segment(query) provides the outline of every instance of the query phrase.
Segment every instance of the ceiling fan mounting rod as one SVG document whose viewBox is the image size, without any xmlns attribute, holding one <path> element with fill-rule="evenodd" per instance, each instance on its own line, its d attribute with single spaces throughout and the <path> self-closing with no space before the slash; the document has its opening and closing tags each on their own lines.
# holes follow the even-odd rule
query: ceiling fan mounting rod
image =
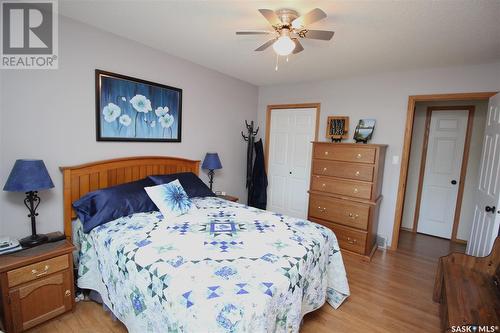
<svg viewBox="0 0 500 333">
<path fill-rule="evenodd" d="M 287 9 L 280 9 L 275 11 L 276 14 L 279 18 L 283 24 L 284 28 L 286 26 L 290 26 L 292 21 L 299 16 L 297 12 L 295 10 Z"/>
</svg>

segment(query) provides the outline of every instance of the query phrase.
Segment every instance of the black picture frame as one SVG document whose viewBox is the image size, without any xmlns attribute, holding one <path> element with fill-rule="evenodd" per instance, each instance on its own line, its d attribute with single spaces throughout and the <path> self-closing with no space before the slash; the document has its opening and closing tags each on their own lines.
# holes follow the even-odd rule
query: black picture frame
<svg viewBox="0 0 500 333">
<path fill-rule="evenodd" d="M 95 73 L 95 105 L 96 127 L 96 141 L 135 142 L 181 142 L 182 134 L 182 98 L 183 90 L 179 88 L 102 70 L 96 68 Z M 113 84 L 113 80 L 117 80 L 115 84 L 124 86 L 119 91 L 130 91 L 132 85 L 137 85 L 135 91 L 149 91 L 152 95 L 146 97 L 150 109 L 146 112 L 141 112 L 137 111 L 130 106 L 132 99 L 130 95 L 120 97 L 120 102 L 115 99 L 116 92 L 110 91 Z M 113 119 L 112 126 L 119 130 L 116 136 L 105 134 L 110 132 L 108 126 L 113 116 L 107 118 L 103 115 L 106 102 L 112 100 L 115 103 L 107 102 L 112 104 L 121 111 L 122 110 L 117 104 L 123 105 L 126 110 L 128 123 L 127 127 L 133 124 L 134 130 L 134 136 L 130 135 L 129 128 L 126 128 L 128 134 L 120 136 L 122 130 L 127 122 L 122 122 L 122 117 L 125 116 L 125 112 Z M 165 104 L 169 105 L 167 113 L 173 118 L 170 128 L 170 137 L 165 137 L 165 128 L 162 128 L 167 122 L 160 123 L 160 118 L 155 108 L 158 106 L 166 106 Z M 150 127 L 150 130 L 159 133 L 163 131 L 163 137 L 158 135 L 146 137 L 138 133 L 139 123 L 141 130 L 145 126 L 139 118 L 145 121 L 145 124 Z M 155 103 L 151 103 L 152 99 L 165 102 L 163 104 Z M 136 111 L 135 117 L 131 117 L 129 113 Z M 145 95 L 135 93 L 134 98 L 138 95 L 145 97 Z M 175 136 L 173 131 L 175 126 Z"/>
</svg>

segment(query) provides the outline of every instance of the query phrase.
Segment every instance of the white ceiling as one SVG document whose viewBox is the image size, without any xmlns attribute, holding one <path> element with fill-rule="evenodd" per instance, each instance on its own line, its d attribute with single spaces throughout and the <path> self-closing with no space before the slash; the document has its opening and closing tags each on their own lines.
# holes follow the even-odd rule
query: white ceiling
<svg viewBox="0 0 500 333">
<path fill-rule="evenodd" d="M 266 85 L 344 77 L 390 71 L 494 62 L 500 60 L 500 1 L 496 0 L 336 1 L 249 1 L 241 0 L 225 1 L 207 0 L 203 1 L 181 0 L 171 1 L 59 0 L 59 9 L 61 14 L 213 69 L 256 85 Z M 312 25 L 312 29 L 334 30 L 336 34 L 330 42 L 309 40 L 303 41 L 305 51 L 290 58 L 288 64 L 282 61 L 278 71 L 274 71 L 275 56 L 272 47 L 261 53 L 252 51 L 267 40 L 268 36 L 236 36 L 234 31 L 249 29 L 266 29 L 270 26 L 256 9 L 263 8 L 275 9 L 292 8 L 302 14 L 316 7 L 322 8 L 329 17 Z"/>
</svg>

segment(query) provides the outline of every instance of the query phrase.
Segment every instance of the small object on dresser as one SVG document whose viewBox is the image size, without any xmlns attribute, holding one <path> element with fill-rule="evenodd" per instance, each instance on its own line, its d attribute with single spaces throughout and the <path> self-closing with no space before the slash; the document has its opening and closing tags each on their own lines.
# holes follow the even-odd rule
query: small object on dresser
<svg viewBox="0 0 500 333">
<path fill-rule="evenodd" d="M 362 143 L 366 144 L 372 137 L 376 121 L 375 119 L 360 119 L 358 124 L 355 130 L 354 137 L 355 142 L 358 143 Z"/>
<path fill-rule="evenodd" d="M 36 229 L 36 217 L 39 214 L 36 212 L 41 200 L 38 195 L 38 191 L 53 188 L 54 186 L 43 161 L 41 160 L 20 159 L 16 161 L 12 170 L 3 189 L 4 191 L 15 192 L 26 192 L 26 197 L 23 202 L 28 209 L 31 220 L 32 235 L 19 240 L 20 244 L 24 247 L 32 247 L 47 242 L 47 236 L 42 234 L 37 234 Z"/>
<path fill-rule="evenodd" d="M 15 333 L 27 330 L 57 316 L 73 309 L 74 301 L 73 255 L 74 246 L 69 242 L 64 240 L 58 242 L 48 243 L 18 252 L 0 256 L 0 286 L 2 297 L 1 302 L 3 330 L 9 333 Z"/>
<path fill-rule="evenodd" d="M 217 197 L 222 199 L 234 202 L 238 202 L 239 198 L 237 197 L 225 194 L 220 194 L 218 195 L 217 196 Z"/>
<path fill-rule="evenodd" d="M 326 138 L 330 138 L 332 142 L 340 142 L 344 139 L 348 138 L 349 121 L 349 117 L 345 116 L 329 116 L 327 119 L 327 125 Z"/>
</svg>

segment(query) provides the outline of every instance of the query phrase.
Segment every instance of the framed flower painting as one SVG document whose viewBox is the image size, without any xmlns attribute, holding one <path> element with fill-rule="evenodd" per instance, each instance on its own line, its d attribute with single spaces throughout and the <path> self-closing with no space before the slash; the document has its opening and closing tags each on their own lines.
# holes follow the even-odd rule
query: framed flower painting
<svg viewBox="0 0 500 333">
<path fill-rule="evenodd" d="M 130 141 L 153 142 L 181 142 L 182 98 L 182 89 L 104 71 L 95 70 L 96 88 L 96 133 L 97 141 Z"/>
</svg>

